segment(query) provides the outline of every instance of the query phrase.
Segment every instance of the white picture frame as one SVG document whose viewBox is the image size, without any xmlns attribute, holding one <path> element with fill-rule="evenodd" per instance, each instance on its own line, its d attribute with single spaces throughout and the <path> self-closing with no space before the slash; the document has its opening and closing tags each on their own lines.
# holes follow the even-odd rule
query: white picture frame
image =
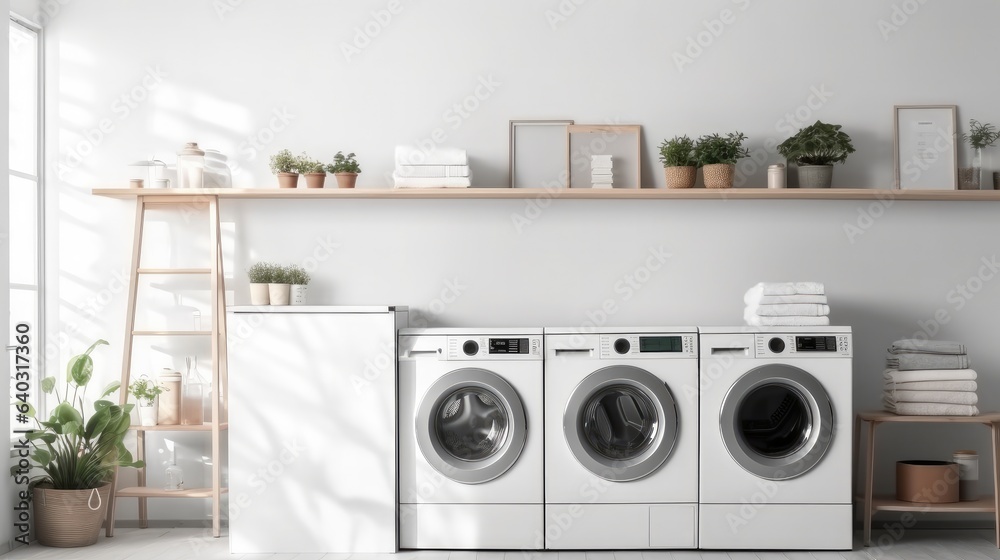
<svg viewBox="0 0 1000 560">
<path fill-rule="evenodd" d="M 958 190 L 957 105 L 896 105 L 894 109 L 894 140 L 895 188 L 911 190 Z"/>
<path fill-rule="evenodd" d="M 565 155 L 568 148 L 567 128 L 574 124 L 574 120 L 565 120 L 544 119 L 542 120 L 509 120 L 509 183 L 511 188 L 565 188 L 569 181 L 569 170 L 566 166 Z"/>
</svg>

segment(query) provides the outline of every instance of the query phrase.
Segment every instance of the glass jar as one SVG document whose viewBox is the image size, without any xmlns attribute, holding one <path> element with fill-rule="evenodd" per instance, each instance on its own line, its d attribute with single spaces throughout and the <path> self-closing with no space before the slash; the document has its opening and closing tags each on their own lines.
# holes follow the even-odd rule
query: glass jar
<svg viewBox="0 0 1000 560">
<path fill-rule="evenodd" d="M 953 459 L 959 466 L 959 497 L 960 501 L 977 501 L 979 498 L 979 461 L 977 452 L 973 450 L 960 450 L 953 453 Z"/>
<path fill-rule="evenodd" d="M 142 181 L 145 188 L 161 188 L 165 186 L 163 182 L 165 178 L 166 163 L 156 159 L 137 161 L 129 164 L 129 174 L 130 184 L 135 184 L 134 181 Z"/>
<path fill-rule="evenodd" d="M 205 149 L 205 169 L 204 188 L 232 188 L 232 172 L 228 164 L 228 157 L 219 151 Z"/>
<path fill-rule="evenodd" d="M 192 188 L 199 189 L 204 187 L 204 176 L 206 163 L 205 158 L 205 151 L 200 149 L 197 143 L 192 142 L 185 145 L 184 149 L 178 152 L 177 161 L 177 168 L 178 188 Z"/>
<path fill-rule="evenodd" d="M 158 383 L 164 388 L 164 392 L 158 397 L 158 414 L 159 424 L 168 425 L 175 425 L 179 423 L 181 418 L 182 378 L 181 374 L 168 368 L 164 368 L 158 376 Z"/>
<path fill-rule="evenodd" d="M 203 407 L 204 391 L 204 384 L 197 367 L 197 357 L 194 357 L 192 366 L 192 359 L 188 358 L 188 371 L 183 383 L 182 392 L 183 396 L 181 406 L 181 425 L 201 425 L 204 421 L 204 411 Z"/>
</svg>

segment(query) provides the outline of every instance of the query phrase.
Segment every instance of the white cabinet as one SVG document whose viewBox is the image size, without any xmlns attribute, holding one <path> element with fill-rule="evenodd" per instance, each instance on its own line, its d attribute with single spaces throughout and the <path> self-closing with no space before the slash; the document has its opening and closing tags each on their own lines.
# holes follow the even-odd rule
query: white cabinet
<svg viewBox="0 0 1000 560">
<path fill-rule="evenodd" d="M 407 324 L 405 307 L 291 307 L 240 307 L 228 309 L 230 410 L 229 516 L 231 553 L 389 553 L 397 550 L 396 365 L 396 333 Z"/>
</svg>

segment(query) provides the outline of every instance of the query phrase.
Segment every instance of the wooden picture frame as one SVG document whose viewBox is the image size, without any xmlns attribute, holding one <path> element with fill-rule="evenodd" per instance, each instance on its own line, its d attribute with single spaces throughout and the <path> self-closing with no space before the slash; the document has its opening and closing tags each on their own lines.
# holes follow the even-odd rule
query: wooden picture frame
<svg viewBox="0 0 1000 560">
<path fill-rule="evenodd" d="M 590 155 L 609 154 L 614 157 L 614 188 L 640 189 L 642 185 L 641 178 L 641 125 L 572 125 L 567 127 L 567 142 L 566 165 L 569 172 L 568 187 L 573 188 L 591 188 L 590 171 Z M 581 180 L 581 174 L 586 176 Z"/>
<path fill-rule="evenodd" d="M 896 105 L 894 109 L 894 188 L 916 190 L 958 190 L 958 158 L 957 105 Z"/>
<path fill-rule="evenodd" d="M 542 120 L 509 120 L 509 184 L 511 188 L 565 188 L 569 183 L 569 169 L 563 166 L 563 155 L 568 151 L 565 128 L 574 124 L 573 120 L 540 119 Z"/>
</svg>

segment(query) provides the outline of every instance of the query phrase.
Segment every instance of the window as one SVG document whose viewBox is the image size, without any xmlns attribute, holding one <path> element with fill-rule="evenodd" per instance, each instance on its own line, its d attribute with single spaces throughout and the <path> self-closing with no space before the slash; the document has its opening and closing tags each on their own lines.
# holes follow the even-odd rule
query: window
<svg viewBox="0 0 1000 560">
<path fill-rule="evenodd" d="M 9 27 L 9 231 L 7 239 L 9 258 L 10 333 L 12 338 L 25 330 L 20 324 L 30 325 L 30 402 L 37 408 L 40 402 L 37 364 L 44 347 L 41 341 L 41 290 L 42 242 L 40 233 L 42 221 L 41 165 L 41 47 L 38 27 L 11 15 Z M 22 393 L 23 385 L 17 386 L 15 352 L 10 352 L 7 358 L 11 360 L 11 395 Z M 11 430 L 24 427 L 15 420 L 11 424 Z"/>
</svg>

